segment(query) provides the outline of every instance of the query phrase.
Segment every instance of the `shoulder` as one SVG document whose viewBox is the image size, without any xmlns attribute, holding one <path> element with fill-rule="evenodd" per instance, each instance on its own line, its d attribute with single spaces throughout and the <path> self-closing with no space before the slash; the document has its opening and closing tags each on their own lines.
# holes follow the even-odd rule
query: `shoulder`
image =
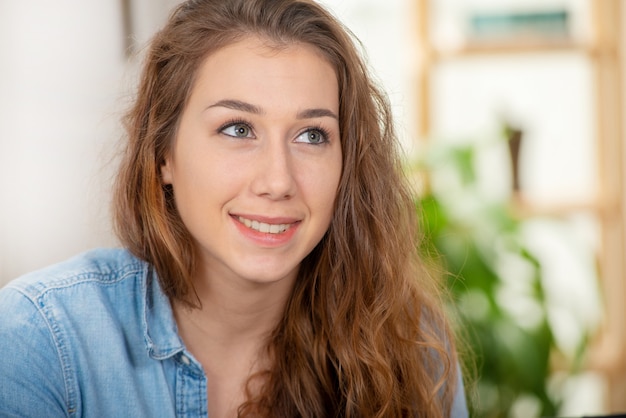
<svg viewBox="0 0 626 418">
<path fill-rule="evenodd" d="M 97 249 L 84 253 L 62 262 L 28 274 L 12 281 L 0 290 L 0 332 L 7 336 L 26 331 L 49 333 L 58 347 L 74 344 L 84 344 L 100 334 L 130 328 L 135 333 L 140 333 L 148 283 L 149 266 L 123 249 Z M 23 328 L 14 329 L 20 322 Z M 35 331 L 36 323 L 41 329 Z"/>
<path fill-rule="evenodd" d="M 92 333 L 106 323 L 114 329 L 124 321 L 140 322 L 145 303 L 146 291 L 149 266 L 123 249 L 98 249 L 89 251 L 62 262 L 28 274 L 13 281 L 0 290 L 0 315 L 14 323 L 20 318 L 28 318 L 35 315 L 43 317 L 50 331 L 54 334 L 65 328 L 72 327 L 71 337 L 77 337 L 80 330 Z"/>
<path fill-rule="evenodd" d="M 36 288 L 42 289 L 47 288 L 62 287 L 86 280 L 107 281 L 116 280 L 117 276 L 127 271 L 140 269 L 146 264 L 134 256 L 128 250 L 121 248 L 100 248 L 87 251 L 68 259 L 24 275 L 8 283 L 7 287 L 27 288 L 31 289 Z"/>
<path fill-rule="evenodd" d="M 125 317 L 130 320 L 130 315 L 138 316 L 145 299 L 148 273 L 150 269 L 148 264 L 138 259 L 123 249 L 99 249 L 89 251 L 62 262 L 28 274 L 14 280 L 0 290 L 0 329 L 15 327 L 17 323 L 35 324 L 33 318 L 40 317 L 52 333 L 60 329 L 57 322 L 62 320 L 65 325 L 78 323 L 95 325 L 103 322 L 104 317 Z"/>
<path fill-rule="evenodd" d="M 84 253 L 65 261 L 28 274 L 12 281 L 0 290 L 0 350 L 3 354 L 0 365 L 0 415 L 13 411 L 18 415 L 33 416 L 60 416 L 59 407 L 66 411 L 75 411 L 80 398 L 78 387 L 88 371 L 95 375 L 101 366 L 91 360 L 113 355 L 122 356 L 130 353 L 118 353 L 124 340 L 140 350 L 143 346 L 143 319 L 149 266 L 123 249 L 99 249 Z"/>
<path fill-rule="evenodd" d="M 98 286 L 104 286 L 114 284 L 147 271 L 147 264 L 138 259 L 124 249 L 95 249 L 81 254 L 67 260 L 27 274 L 7 284 L 3 291 L 11 289 L 19 292 L 29 298 L 36 299 L 49 292 L 69 287 L 90 284 Z"/>
</svg>

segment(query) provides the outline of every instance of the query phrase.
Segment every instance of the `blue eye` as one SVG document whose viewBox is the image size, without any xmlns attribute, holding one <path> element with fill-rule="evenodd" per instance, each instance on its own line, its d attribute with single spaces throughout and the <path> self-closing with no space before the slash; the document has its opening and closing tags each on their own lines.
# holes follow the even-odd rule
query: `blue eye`
<svg viewBox="0 0 626 418">
<path fill-rule="evenodd" d="M 295 142 L 304 143 L 315 145 L 322 144 L 327 142 L 327 134 L 320 129 L 310 129 L 300 134 L 296 139 Z"/>
<path fill-rule="evenodd" d="M 229 136 L 239 138 L 247 138 L 252 137 L 252 133 L 251 129 L 247 124 L 243 123 L 233 123 L 221 129 L 221 132 Z"/>
</svg>

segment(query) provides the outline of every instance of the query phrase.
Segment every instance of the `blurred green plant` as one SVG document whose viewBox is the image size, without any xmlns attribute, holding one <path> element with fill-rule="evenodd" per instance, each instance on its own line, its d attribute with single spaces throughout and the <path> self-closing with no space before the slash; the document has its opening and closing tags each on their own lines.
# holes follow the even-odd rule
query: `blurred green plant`
<svg viewBox="0 0 626 418">
<path fill-rule="evenodd" d="M 466 370 L 475 371 L 475 385 L 469 387 L 471 416 L 491 418 L 527 416 L 556 416 L 560 402 L 557 394 L 551 393 L 549 385 L 551 355 L 557 350 L 555 339 L 548 319 L 547 304 L 542 281 L 542 266 L 525 244 L 520 231 L 525 221 L 515 216 L 512 210 L 510 197 L 496 198 L 485 193 L 478 176 L 476 163 L 480 146 L 472 144 L 441 148 L 427 154 L 427 158 L 415 168 L 429 180 L 418 198 L 417 209 L 422 225 L 423 239 L 419 251 L 439 270 L 445 272 L 448 282 L 463 344 L 467 345 L 468 355 L 463 359 Z"/>
</svg>

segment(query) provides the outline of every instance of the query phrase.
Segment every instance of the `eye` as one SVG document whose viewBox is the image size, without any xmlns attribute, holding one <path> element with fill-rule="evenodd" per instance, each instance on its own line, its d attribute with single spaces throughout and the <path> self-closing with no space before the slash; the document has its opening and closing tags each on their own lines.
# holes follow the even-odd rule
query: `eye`
<svg viewBox="0 0 626 418">
<path fill-rule="evenodd" d="M 328 136 L 326 132 L 321 129 L 309 129 L 302 133 L 296 138 L 295 142 L 302 143 L 306 143 L 314 145 L 322 144 L 327 142 L 327 138 Z"/>
<path fill-rule="evenodd" d="M 233 123 L 224 127 L 219 131 L 224 134 L 232 137 L 241 138 L 248 138 L 253 137 L 251 128 L 245 123 L 237 122 L 239 123 Z"/>
</svg>

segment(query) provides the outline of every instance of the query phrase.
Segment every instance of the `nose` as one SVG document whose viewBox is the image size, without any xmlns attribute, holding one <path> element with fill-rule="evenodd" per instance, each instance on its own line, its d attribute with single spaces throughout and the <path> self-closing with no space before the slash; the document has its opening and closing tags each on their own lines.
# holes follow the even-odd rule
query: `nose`
<svg viewBox="0 0 626 418">
<path fill-rule="evenodd" d="M 292 156 L 289 149 L 289 145 L 283 141 L 266 141 L 256 159 L 253 163 L 256 167 L 255 174 L 252 184 L 252 190 L 256 195 L 261 196 L 275 200 L 284 200 L 293 197 L 296 191 L 296 183 L 294 175 L 294 166 Z"/>
</svg>

